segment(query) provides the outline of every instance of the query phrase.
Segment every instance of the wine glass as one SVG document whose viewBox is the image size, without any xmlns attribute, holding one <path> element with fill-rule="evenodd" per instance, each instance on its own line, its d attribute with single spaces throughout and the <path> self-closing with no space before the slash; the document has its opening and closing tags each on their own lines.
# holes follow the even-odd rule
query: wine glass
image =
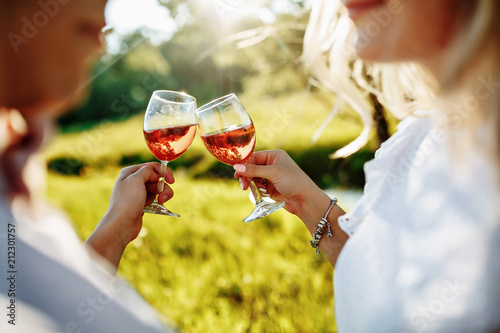
<svg viewBox="0 0 500 333">
<path fill-rule="evenodd" d="M 248 162 L 252 155 L 256 142 L 256 138 L 254 125 L 249 115 L 235 94 L 233 93 L 214 100 L 197 109 L 196 113 L 200 135 L 208 151 L 221 162 L 229 165 L 242 164 Z M 249 182 L 251 191 L 255 199 L 255 207 L 252 213 L 243 220 L 243 222 L 250 222 L 268 215 L 284 206 L 286 202 L 276 202 L 270 198 L 265 189 L 258 189 L 254 181 L 250 179 Z M 259 190 L 261 190 L 265 193 L 262 196 Z"/>
<path fill-rule="evenodd" d="M 160 177 L 157 188 L 157 193 L 162 193 L 165 183 L 164 178 L 168 163 L 178 158 L 189 148 L 196 133 L 196 118 L 195 111 L 197 107 L 196 98 L 184 93 L 164 90 L 154 91 L 149 102 L 145 115 L 143 128 L 145 139 L 148 147 L 155 157 L 161 161 L 161 166 Z M 179 215 L 171 212 L 157 201 L 157 196 L 151 205 L 144 208 L 143 212 L 179 217 Z"/>
</svg>

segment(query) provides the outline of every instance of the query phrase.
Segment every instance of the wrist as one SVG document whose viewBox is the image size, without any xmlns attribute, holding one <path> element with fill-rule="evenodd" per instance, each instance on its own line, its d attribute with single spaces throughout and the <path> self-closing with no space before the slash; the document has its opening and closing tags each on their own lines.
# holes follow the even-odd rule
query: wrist
<svg viewBox="0 0 500 333">
<path fill-rule="evenodd" d="M 327 210 L 331 203 L 331 198 L 324 192 L 318 188 L 318 190 L 310 192 L 300 203 L 296 214 L 304 223 L 312 235 L 314 233 L 318 222 L 323 216 Z"/>
<path fill-rule="evenodd" d="M 85 243 L 93 248 L 98 253 L 112 263 L 116 268 L 118 266 L 124 251 L 130 241 L 124 240 L 122 232 L 118 232 L 114 227 L 113 221 L 108 214 L 106 214 L 86 241 Z"/>
<path fill-rule="evenodd" d="M 315 189 L 311 188 L 303 191 L 304 195 L 301 200 L 297 202 L 298 207 L 294 213 L 299 217 L 307 228 L 314 240 L 310 243 L 315 245 L 317 250 L 319 249 L 331 264 L 334 268 L 341 250 L 349 237 L 338 225 L 338 217 L 345 214 L 342 208 L 336 203 L 332 205 L 332 200 L 327 194 L 317 187 Z M 323 237 L 314 237 L 318 232 L 318 228 L 322 229 Z M 331 237 L 328 236 L 331 231 Z"/>
<path fill-rule="evenodd" d="M 133 228 L 134 223 L 131 219 L 125 218 L 122 213 L 121 215 L 118 211 L 110 209 L 105 214 L 96 227 L 96 231 L 100 230 L 99 231 L 108 238 L 111 243 L 116 247 L 121 248 L 123 251 L 127 245 L 137 237 L 138 232 L 134 235 L 135 228 Z"/>
</svg>

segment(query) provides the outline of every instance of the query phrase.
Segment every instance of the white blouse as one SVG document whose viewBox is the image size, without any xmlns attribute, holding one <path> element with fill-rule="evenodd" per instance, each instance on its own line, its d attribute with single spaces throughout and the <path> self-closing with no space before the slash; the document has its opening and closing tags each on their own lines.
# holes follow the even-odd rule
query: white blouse
<svg viewBox="0 0 500 333">
<path fill-rule="evenodd" d="M 334 284 L 337 327 L 340 333 L 372 332 L 490 332 L 500 327 L 500 212 L 498 170 L 477 152 L 471 152 L 459 159 L 461 164 L 453 163 L 458 158 L 450 156 L 443 131 L 437 128 L 429 118 L 419 118 L 411 116 L 401 122 L 396 133 L 376 152 L 375 159 L 365 164 L 366 184 L 363 196 L 353 210 L 339 219 L 340 226 L 350 237 L 339 256 L 335 269 Z"/>
</svg>

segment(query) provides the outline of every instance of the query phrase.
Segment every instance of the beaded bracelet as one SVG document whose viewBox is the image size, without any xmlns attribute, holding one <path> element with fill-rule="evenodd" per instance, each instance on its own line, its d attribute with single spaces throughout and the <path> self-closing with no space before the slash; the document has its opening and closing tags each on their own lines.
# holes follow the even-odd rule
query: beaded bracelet
<svg viewBox="0 0 500 333">
<path fill-rule="evenodd" d="M 331 231 L 330 223 L 327 221 L 327 217 L 329 213 L 332 208 L 337 202 L 337 198 L 333 198 L 329 207 L 324 216 L 319 222 L 316 231 L 316 233 L 312 235 L 312 239 L 310 241 L 311 246 L 316 249 L 316 254 L 319 254 L 319 243 L 323 235 L 325 226 L 327 226 L 328 230 L 327 236 L 332 237 L 333 235 Z"/>
</svg>

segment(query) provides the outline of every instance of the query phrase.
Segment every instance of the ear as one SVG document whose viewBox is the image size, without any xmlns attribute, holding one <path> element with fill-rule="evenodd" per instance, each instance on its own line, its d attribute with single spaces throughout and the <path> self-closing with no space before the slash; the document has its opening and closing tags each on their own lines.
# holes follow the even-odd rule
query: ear
<svg viewBox="0 0 500 333">
<path fill-rule="evenodd" d="M 0 156 L 7 148 L 16 144 L 27 134 L 28 130 L 27 123 L 24 118 L 18 110 L 14 109 L 0 108 Z"/>
</svg>

